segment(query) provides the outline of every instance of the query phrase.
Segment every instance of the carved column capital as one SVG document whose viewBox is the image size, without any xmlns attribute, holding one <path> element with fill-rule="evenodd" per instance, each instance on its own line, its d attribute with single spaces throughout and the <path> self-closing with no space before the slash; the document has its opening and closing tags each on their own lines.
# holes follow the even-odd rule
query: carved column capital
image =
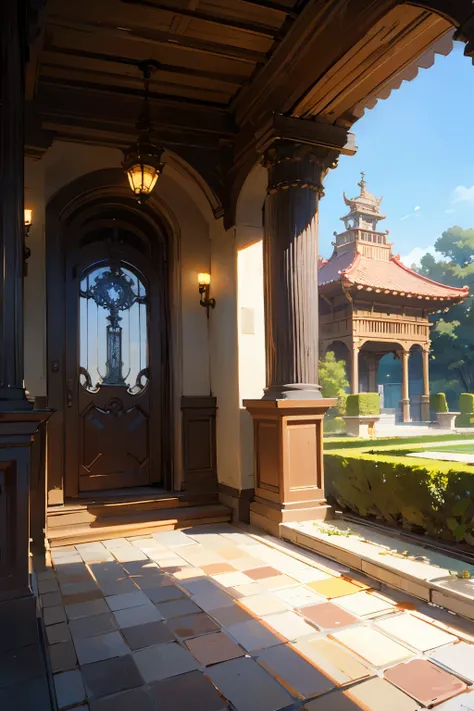
<svg viewBox="0 0 474 711">
<path fill-rule="evenodd" d="M 274 143 L 262 153 L 260 160 L 261 164 L 268 169 L 268 182 L 267 193 L 271 194 L 281 190 L 286 190 L 290 188 L 307 188 L 315 192 L 320 199 L 324 194 L 323 181 L 329 170 L 336 167 L 339 155 L 337 150 L 286 140 L 282 140 Z"/>
<path fill-rule="evenodd" d="M 474 58 L 474 13 L 457 29 L 454 35 L 453 39 L 465 42 L 466 45 L 464 51 L 464 55 L 469 57 Z"/>
</svg>

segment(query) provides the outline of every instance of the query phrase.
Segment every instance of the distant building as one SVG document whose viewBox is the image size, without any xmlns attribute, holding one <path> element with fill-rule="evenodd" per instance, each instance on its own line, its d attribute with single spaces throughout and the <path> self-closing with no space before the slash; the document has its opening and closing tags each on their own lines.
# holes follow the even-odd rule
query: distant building
<svg viewBox="0 0 474 711">
<path fill-rule="evenodd" d="M 387 241 L 388 231 L 380 232 L 378 223 L 386 217 L 380 213 L 381 198 L 377 198 L 367 190 L 365 178 L 362 172 L 359 195 L 349 200 L 344 193 L 344 200 L 349 210 L 341 219 L 346 230 L 335 234 L 334 250 L 330 260 L 320 260 L 319 271 L 320 299 L 320 356 L 333 349 L 337 357 L 346 360 L 352 393 L 363 391 L 385 391 L 385 407 L 397 411 L 402 421 L 429 420 L 429 384 L 430 314 L 447 309 L 467 296 L 468 288 L 456 288 L 438 283 L 416 273 L 401 263 L 400 257 L 392 253 L 392 244 Z M 401 361 L 401 383 L 382 385 L 376 381 L 380 361 L 388 353 Z M 419 387 L 410 388 L 410 376 L 416 369 L 419 373 Z"/>
</svg>

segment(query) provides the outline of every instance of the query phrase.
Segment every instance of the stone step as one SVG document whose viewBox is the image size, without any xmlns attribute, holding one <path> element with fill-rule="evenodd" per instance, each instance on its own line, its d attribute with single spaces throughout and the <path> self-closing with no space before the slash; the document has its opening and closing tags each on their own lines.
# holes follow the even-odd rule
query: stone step
<svg viewBox="0 0 474 711">
<path fill-rule="evenodd" d="M 47 538 L 51 547 L 66 545 L 73 545 L 100 540 L 139 535 L 146 535 L 159 531 L 166 531 L 203 524 L 228 522 L 232 521 L 232 509 L 220 504 L 212 504 L 200 506 L 184 506 L 173 508 L 127 512 L 121 515 L 109 516 L 79 523 L 72 525 L 48 528 Z"/>
<path fill-rule="evenodd" d="M 149 488 L 138 491 L 125 489 L 119 492 L 100 492 L 96 496 L 84 497 L 68 501 L 62 506 L 49 507 L 47 513 L 47 520 L 48 530 L 73 526 L 83 523 L 93 522 L 110 517 L 125 516 L 139 512 L 165 510 L 193 506 L 206 506 L 218 503 L 218 493 L 200 494 L 193 494 L 186 492 L 163 492 L 162 490 Z"/>
</svg>

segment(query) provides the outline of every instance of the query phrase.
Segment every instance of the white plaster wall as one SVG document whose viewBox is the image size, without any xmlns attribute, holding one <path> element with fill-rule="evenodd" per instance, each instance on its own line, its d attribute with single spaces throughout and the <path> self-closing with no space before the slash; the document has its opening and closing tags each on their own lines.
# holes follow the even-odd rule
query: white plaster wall
<svg viewBox="0 0 474 711">
<path fill-rule="evenodd" d="M 75 143 L 56 141 L 48 150 L 40 161 L 44 168 L 45 184 L 45 199 L 47 204 L 56 192 L 69 183 L 87 173 L 106 168 L 119 168 L 121 163 L 122 153 L 118 149 L 96 146 L 87 146 Z"/>
<path fill-rule="evenodd" d="M 216 300 L 216 306 L 209 314 L 211 353 L 211 383 L 213 395 L 217 397 L 217 467 L 219 482 L 237 489 L 241 489 L 240 454 L 240 440 L 238 370 L 237 313 L 237 270 L 235 229 L 224 231 L 222 220 L 217 220 L 211 227 L 212 248 L 211 265 L 211 291 Z"/>
<path fill-rule="evenodd" d="M 267 181 L 267 172 L 257 164 L 246 180 L 238 200 L 236 219 L 237 279 L 238 349 L 239 404 L 241 484 L 241 489 L 254 488 L 253 433 L 253 425 L 251 417 L 243 405 L 245 399 L 260 399 L 263 395 L 266 374 L 265 357 L 265 327 L 263 281 L 263 259 L 262 242 L 263 238 L 262 213 Z"/>
</svg>

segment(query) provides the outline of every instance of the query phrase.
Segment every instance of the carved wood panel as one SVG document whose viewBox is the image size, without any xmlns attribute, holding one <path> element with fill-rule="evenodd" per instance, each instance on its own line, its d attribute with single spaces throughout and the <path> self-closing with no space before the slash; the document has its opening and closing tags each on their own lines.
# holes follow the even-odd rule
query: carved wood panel
<svg viewBox="0 0 474 711">
<path fill-rule="evenodd" d="M 199 397 L 183 396 L 181 402 L 183 417 L 183 478 L 182 489 L 188 491 L 217 491 L 216 418 L 216 400 L 213 396 L 205 397 Z"/>
<path fill-rule="evenodd" d="M 126 486 L 146 485 L 150 482 L 149 451 L 149 415 L 143 408 L 147 403 L 148 398 L 140 398 L 141 406 L 128 406 L 123 402 L 119 388 L 113 388 L 116 392 L 106 405 L 100 408 L 92 401 L 81 414 L 80 427 L 80 490 L 83 491 Z"/>
</svg>

